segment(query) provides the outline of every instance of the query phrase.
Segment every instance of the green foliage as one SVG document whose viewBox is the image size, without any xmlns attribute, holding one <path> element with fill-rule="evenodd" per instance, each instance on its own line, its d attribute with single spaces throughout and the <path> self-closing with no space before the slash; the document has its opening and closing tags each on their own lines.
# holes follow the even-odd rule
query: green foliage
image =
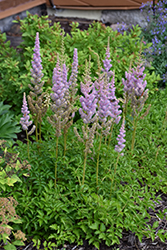
<svg viewBox="0 0 167 250">
<path fill-rule="evenodd" d="M 2 189 L 1 198 L 5 198 L 10 194 L 17 202 L 16 212 L 22 219 L 22 224 L 11 223 L 13 230 L 22 230 L 29 238 L 33 239 L 34 245 L 38 248 L 50 249 L 62 245 L 67 242 L 81 244 L 84 238 L 98 249 L 102 241 L 108 246 L 118 244 L 124 230 L 134 232 L 141 242 L 143 236 L 150 237 L 154 241 L 157 222 L 152 227 L 148 224 L 151 217 L 148 211 L 150 207 L 154 210 L 155 204 L 160 198 L 157 194 L 158 190 L 167 193 L 167 183 L 166 178 L 167 174 L 166 161 L 166 143 L 167 135 L 166 131 L 167 113 L 165 109 L 167 89 L 156 93 L 153 85 L 158 79 L 154 72 L 150 75 L 146 69 L 148 85 L 153 95 L 147 102 L 152 104 L 149 114 L 143 119 L 139 119 L 135 139 L 135 146 L 132 153 L 131 145 L 133 130 L 130 121 L 134 122 L 127 106 L 126 137 L 126 146 L 124 156 L 119 155 L 114 149 L 119 131 L 120 125 L 114 126 L 111 139 L 102 138 L 102 144 L 99 152 L 100 137 L 97 133 L 94 138 L 92 153 L 87 155 L 84 186 L 82 182 L 84 159 L 84 146 L 82 142 L 78 141 L 74 133 L 74 126 L 82 134 L 83 121 L 77 118 L 67 132 L 66 152 L 64 156 L 64 133 L 59 138 L 58 145 L 56 145 L 55 131 L 47 121 L 47 117 L 53 113 L 49 108 L 43 120 L 41 129 L 43 141 L 35 143 L 35 137 L 31 136 L 33 142 L 29 142 L 29 163 L 32 169 L 20 171 L 18 161 L 7 164 L 7 158 L 1 158 L 2 172 L 0 182 Z M 99 23 L 93 23 L 87 31 L 80 31 L 77 27 L 77 23 L 72 24 L 72 36 L 67 35 L 63 38 L 58 23 L 53 29 L 45 17 L 40 18 L 29 14 L 27 18 L 21 21 L 24 42 L 21 46 L 23 53 L 23 58 L 26 62 L 25 67 L 21 64 L 24 74 L 27 70 L 27 76 L 26 85 L 30 79 L 31 60 L 36 31 L 39 32 L 46 87 L 50 92 L 52 72 L 55 65 L 57 53 L 62 52 L 63 42 L 68 64 L 71 66 L 73 49 L 78 48 L 79 64 L 79 76 L 78 85 L 82 78 L 84 70 L 84 61 L 91 55 L 91 76 L 94 81 L 98 68 L 97 53 L 101 64 L 104 57 L 109 36 L 113 67 L 116 77 L 116 87 L 119 95 L 122 95 L 122 78 L 131 64 L 135 65 L 140 58 L 140 54 L 146 46 L 140 40 L 140 27 L 134 27 L 129 34 L 125 33 L 122 35 L 117 32 L 113 32 L 109 27 L 105 27 Z M 18 140 L 10 151 L 10 156 L 18 152 L 21 160 L 27 160 L 27 145 Z M 163 241 L 167 238 L 167 234 L 159 230 L 158 237 Z M 99 159 L 98 186 L 96 180 L 96 167 L 97 157 Z M 55 189 L 55 163 L 57 168 L 57 184 Z M 11 165 L 15 166 L 17 174 L 10 169 Z M 158 213 L 159 218 L 164 216 L 165 211 Z M 8 170 L 12 180 L 7 177 Z M 80 92 L 80 84 L 77 91 Z M 58 147 L 58 158 L 56 153 Z M 57 35 L 57 42 L 54 41 Z"/>
<path fill-rule="evenodd" d="M 58 23 L 54 23 L 54 25 L 50 26 L 51 21 L 49 19 L 48 21 L 48 16 L 44 16 L 40 17 L 37 15 L 31 15 L 31 14 L 27 12 L 27 17 L 24 19 L 19 21 L 15 21 L 15 22 L 19 22 L 21 26 L 22 36 L 24 40 L 19 47 L 20 48 L 22 49 L 24 66 L 26 70 L 27 75 L 30 76 L 30 71 L 34 45 L 35 42 L 36 32 L 39 32 L 40 44 L 40 50 L 42 61 L 43 71 L 45 78 L 45 88 L 51 86 L 52 86 L 51 82 L 53 70 L 55 66 L 57 60 L 57 56 L 60 52 L 61 50 L 62 38 L 64 35 L 64 31 L 60 28 L 60 24 Z"/>
<path fill-rule="evenodd" d="M 167 29 L 166 16 L 167 11 L 166 7 L 167 5 L 167 1 L 157 1 L 159 2 L 155 4 L 155 11 L 153 12 L 151 8 L 152 3 L 151 2 L 147 2 L 147 3 L 143 5 L 142 11 L 145 12 L 145 8 L 149 10 L 147 14 L 147 19 L 148 25 L 142 29 L 142 31 L 141 35 L 144 39 L 145 43 L 150 44 L 148 49 L 145 50 L 145 54 L 147 58 L 147 61 L 150 62 L 154 69 L 156 75 L 159 75 L 161 78 L 161 82 L 160 80 L 158 86 L 161 87 L 165 85 L 167 77 L 166 76 L 167 59 L 166 46 Z"/>
<path fill-rule="evenodd" d="M 10 41 L 5 42 L 6 40 L 6 34 L 4 33 L 0 33 L 0 101 L 4 101 L 6 103 L 10 104 L 13 108 L 13 109 L 18 111 L 18 107 L 20 111 L 20 109 L 22 100 L 22 94 L 25 88 L 23 77 L 23 73 L 20 69 L 20 68 L 22 61 L 22 57 L 20 53 L 17 53 L 16 49 L 10 47 Z"/>
<path fill-rule="evenodd" d="M 19 126 L 16 125 L 19 124 L 15 121 L 14 120 L 14 116 L 10 110 L 8 109 L 12 106 L 6 105 L 4 105 L 3 102 L 0 102 L 0 139 L 4 139 L 11 140 L 15 138 L 17 138 L 16 133 L 19 133 L 21 131 L 19 127 Z"/>
<path fill-rule="evenodd" d="M 0 142 L 1 144 L 1 153 L 2 155 L 0 159 L 0 191 L 1 195 L 0 200 L 0 241 L 3 241 L 4 245 L 3 244 L 3 249 L 10 250 L 8 249 L 16 250 L 16 246 L 23 246 L 24 244 L 23 240 L 26 241 L 25 234 L 23 233 L 19 230 L 18 229 L 16 233 L 12 226 L 11 228 L 11 223 L 17 224 L 22 222 L 21 221 L 18 215 L 16 214 L 15 210 L 16 204 L 17 206 L 17 201 L 12 198 L 14 197 L 6 197 L 4 198 L 2 194 L 6 189 L 7 186 L 13 187 L 16 182 L 21 182 L 21 180 L 17 175 L 17 174 L 21 169 L 26 167 L 26 164 L 21 164 L 19 160 L 18 159 L 18 155 L 7 152 L 7 147 L 4 146 L 6 142 L 1 140 Z M 12 233 L 14 237 L 15 238 L 11 241 L 9 237 Z"/>
<path fill-rule="evenodd" d="M 138 60 L 141 51 L 149 47 L 143 43 L 141 45 L 140 38 L 141 30 L 138 26 L 134 27 L 128 35 L 125 31 L 123 35 L 113 30 L 109 27 L 106 27 L 98 22 L 94 22 L 87 30 L 81 31 L 78 27 L 78 23 L 73 22 L 72 24 L 71 35 L 67 34 L 64 38 L 64 45 L 65 53 L 67 56 L 67 61 L 70 66 L 72 62 L 74 48 L 78 48 L 79 70 L 78 84 L 82 80 L 82 76 L 85 69 L 85 60 L 88 60 L 91 53 L 91 60 L 92 78 L 94 79 L 98 70 L 97 55 L 98 54 L 101 64 L 105 56 L 105 53 L 108 41 L 108 36 L 110 39 L 110 47 L 112 58 L 113 70 L 115 71 L 117 91 L 122 93 L 122 88 L 121 83 L 126 71 L 128 70 L 131 62 Z M 30 62 L 32 57 L 32 47 L 34 44 L 36 32 L 39 32 L 43 68 L 44 68 L 43 72 L 46 79 L 46 85 L 50 85 L 50 81 L 57 57 L 57 53 L 60 53 L 61 49 L 61 45 L 64 34 L 63 30 L 60 27 L 59 23 L 53 25 L 55 26 L 49 26 L 49 21 L 46 16 L 41 18 L 36 15 L 28 14 L 27 18 L 20 20 L 21 28 L 23 33 L 24 41 L 20 47 L 24 49 L 23 51 L 26 62 Z M 147 76 L 149 80 L 148 82 L 148 86 L 151 90 L 155 87 L 155 83 L 160 79 L 154 76 L 152 80 L 152 73 L 148 74 L 148 70 L 146 67 Z M 54 41 L 56 36 L 56 42 Z"/>
<path fill-rule="evenodd" d="M 131 62 L 135 62 L 139 57 L 141 51 L 148 49 L 149 44 L 146 45 L 140 42 L 141 29 L 137 26 L 133 28 L 129 34 L 125 32 L 123 35 L 105 26 L 98 22 L 94 22 L 88 29 L 89 30 L 82 31 L 77 28 L 78 23 L 72 23 L 71 37 L 69 34 L 64 35 L 64 31 L 60 28 L 60 24 L 56 23 L 51 26 L 47 16 L 40 17 L 27 13 L 27 17 L 23 20 L 17 21 L 14 22 L 20 22 L 23 39 L 23 41 L 17 50 L 10 47 L 10 42 L 6 42 L 6 34 L 0 34 L 0 100 L 6 102 L 12 106 L 18 116 L 22 103 L 22 96 L 24 91 L 28 95 L 28 86 L 31 77 L 30 72 L 35 38 L 36 32 L 39 32 L 42 61 L 45 85 L 43 89 L 52 88 L 51 78 L 52 80 L 52 73 L 57 61 L 57 55 L 62 52 L 62 41 L 64 41 L 64 51 L 66 58 L 67 64 L 71 69 L 74 48 L 78 48 L 79 66 L 78 86 L 82 80 L 82 76 L 85 69 L 85 59 L 89 60 L 89 56 L 91 53 L 92 74 L 92 78 L 96 77 L 98 68 L 97 59 L 97 53 L 101 64 L 104 58 L 108 40 L 108 36 L 110 39 L 110 50 L 112 57 L 113 70 L 115 70 L 117 92 L 122 96 L 122 90 L 121 81 L 129 67 Z M 154 92 L 156 85 L 160 78 L 146 67 L 145 73 L 147 73 L 146 80 L 148 80 L 148 88 Z M 16 93 L 13 96 L 12 93 Z"/>
<path fill-rule="evenodd" d="M 44 241 L 42 245 L 43 245 L 43 248 L 42 249 L 47 250 L 52 250 L 54 246 L 55 248 L 56 244 L 51 242 Z M 41 245 L 41 241 L 38 239 L 39 240 L 33 239 L 34 245 L 32 245 L 38 249 L 41 249 Z"/>
<path fill-rule="evenodd" d="M 7 192 L 11 194 L 19 203 L 16 209 L 17 213 L 22 217 L 23 223 L 15 228 L 20 229 L 28 236 L 34 237 L 34 244 L 39 247 L 41 246 L 49 249 L 50 244 L 63 245 L 65 242 L 81 244 L 83 239 L 87 239 L 89 243 L 94 245 L 98 250 L 102 240 L 108 246 L 119 243 L 123 230 L 135 232 L 141 242 L 143 235 L 154 240 L 156 224 L 155 222 L 152 228 L 148 223 L 150 219 L 148 208 L 154 209 L 153 201 L 157 201 L 161 198 L 155 194 L 159 191 L 167 192 L 167 184 L 166 180 L 167 170 L 165 167 L 166 141 L 167 136 L 166 129 L 165 105 L 167 90 L 156 92 L 156 94 L 147 101 L 152 104 L 150 112 L 145 119 L 139 120 L 136 136 L 136 146 L 132 156 L 130 148 L 132 133 L 131 129 L 126 128 L 126 141 L 127 148 L 123 157 L 120 157 L 111 193 L 111 181 L 113 177 L 114 169 L 117 153 L 113 150 L 118 132 L 119 128 L 116 128 L 109 147 L 103 142 L 100 153 L 99 176 L 99 182 L 97 190 L 95 169 L 99 142 L 98 136 L 95 141 L 93 154 L 88 157 L 88 161 L 84 186 L 80 185 L 80 181 L 82 177 L 82 169 L 84 157 L 82 144 L 77 142 L 72 128 L 69 130 L 67 144 L 67 153 L 65 157 L 63 155 L 63 136 L 59 141 L 59 155 L 58 159 L 55 158 L 55 142 L 54 133 L 51 127 L 45 134 L 45 139 L 41 144 L 35 142 L 30 144 L 30 161 L 31 167 L 29 179 L 25 179 L 20 176 L 22 183 L 17 184 L 13 187 L 8 187 Z M 14 151 L 19 149 L 21 159 L 27 158 L 26 145 L 18 141 L 18 146 L 13 149 Z M 54 186 L 54 164 L 57 160 L 58 171 L 58 177 L 56 190 Z M 166 234 L 159 230 L 158 236 L 163 242 L 166 237 Z M 47 129 L 46 120 L 43 124 L 43 133 Z M 75 125 L 79 129 L 82 124 L 79 120 Z M 158 216 L 163 217 L 165 213 L 159 213 Z M 45 237 L 45 241 L 42 246 L 41 240 Z"/>
</svg>

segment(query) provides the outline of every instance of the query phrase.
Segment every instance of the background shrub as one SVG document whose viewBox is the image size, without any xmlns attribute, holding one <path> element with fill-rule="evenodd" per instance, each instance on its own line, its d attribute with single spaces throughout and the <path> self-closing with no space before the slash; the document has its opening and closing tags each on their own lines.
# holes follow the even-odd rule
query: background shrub
<svg viewBox="0 0 167 250">
<path fill-rule="evenodd" d="M 164 86 L 166 82 L 167 78 L 166 72 L 167 66 L 167 41 L 166 43 L 167 37 L 167 2 L 166 0 L 164 1 L 160 1 L 155 5 L 155 9 L 153 13 L 152 6 L 152 2 L 146 2 L 148 3 L 142 5 L 141 10 L 142 11 L 146 11 L 147 9 L 147 20 L 148 24 L 142 31 L 141 36 L 143 36 L 146 43 L 152 43 L 150 47 L 144 51 L 147 58 L 147 60 L 151 63 L 154 68 L 156 75 L 160 75 L 162 79 L 159 83 L 158 86 Z"/>
<path fill-rule="evenodd" d="M 5 34 L 1 34 L 0 53 L 0 91 L 0 100 L 5 101 L 12 106 L 18 116 L 20 111 L 23 91 L 28 95 L 28 85 L 30 82 L 30 71 L 36 32 L 39 32 L 43 71 L 45 84 L 43 89 L 52 88 L 52 76 L 53 70 L 56 64 L 58 53 L 64 54 L 70 71 L 72 62 L 74 48 L 78 48 L 79 68 L 78 83 L 79 87 L 82 80 L 82 75 L 85 69 L 85 59 L 89 60 L 89 56 L 91 55 L 91 66 L 92 78 L 94 79 L 98 70 L 98 65 L 97 60 L 101 63 L 105 56 L 105 52 L 109 37 L 110 46 L 110 50 L 112 57 L 113 70 L 115 70 L 115 77 L 117 89 L 117 94 L 122 95 L 122 85 L 121 87 L 122 78 L 129 67 L 131 62 L 137 61 L 143 50 L 148 49 L 149 44 L 141 43 L 141 30 L 138 26 L 134 27 L 128 35 L 125 31 L 123 35 L 117 31 L 113 31 L 110 27 L 106 27 L 102 24 L 98 22 L 94 22 L 88 29 L 89 30 L 82 31 L 78 29 L 78 23 L 72 23 L 71 35 L 68 34 L 64 35 L 64 31 L 60 28 L 60 24 L 56 23 L 51 27 L 47 16 L 41 17 L 27 13 L 28 15 L 24 20 L 16 21 L 14 22 L 20 22 L 22 34 L 24 40 L 19 47 L 19 54 L 15 49 L 11 48 L 9 42 L 5 43 L 6 38 Z M 153 91 L 159 79 L 152 71 L 148 72 L 149 66 L 146 65 L 145 73 L 147 73 L 146 79 L 148 82 L 148 88 Z M 11 92 L 16 94 L 11 96 Z M 99 59 L 97 56 L 98 53 Z"/>
</svg>

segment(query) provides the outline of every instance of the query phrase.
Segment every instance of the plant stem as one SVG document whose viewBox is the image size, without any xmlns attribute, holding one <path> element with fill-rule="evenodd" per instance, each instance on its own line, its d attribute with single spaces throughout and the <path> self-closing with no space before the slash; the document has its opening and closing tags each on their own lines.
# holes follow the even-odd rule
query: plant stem
<svg viewBox="0 0 167 250">
<path fill-rule="evenodd" d="M 112 123 L 111 129 L 108 142 L 108 149 L 111 141 L 111 139 L 112 133 L 114 125 L 114 123 Z"/>
<path fill-rule="evenodd" d="M 125 105 L 123 111 L 123 115 L 126 120 L 127 109 L 128 107 L 128 93 L 126 93 L 125 101 Z"/>
<path fill-rule="evenodd" d="M 85 175 L 86 166 L 87 156 L 87 149 L 85 149 L 84 160 L 83 173 L 82 185 L 84 185 Z"/>
<path fill-rule="evenodd" d="M 39 138 L 41 144 L 41 123 L 39 123 Z"/>
<path fill-rule="evenodd" d="M 102 133 L 101 133 L 99 146 L 98 149 L 97 161 L 96 168 L 96 184 L 98 187 L 98 179 L 99 165 L 99 155 L 101 146 L 102 138 Z"/>
<path fill-rule="evenodd" d="M 83 172 L 82 185 L 84 185 L 85 176 L 86 166 L 87 156 L 88 150 L 87 146 L 88 147 L 87 143 L 89 139 L 86 139 L 85 142 L 85 150 L 84 159 Z M 88 124 L 86 124 L 86 133 L 88 133 Z"/>
<path fill-rule="evenodd" d="M 58 150 L 58 143 L 59 137 L 57 137 L 56 140 L 56 157 L 55 170 L 55 186 L 56 188 L 57 180 L 57 164 Z"/>
<path fill-rule="evenodd" d="M 38 123 L 36 119 L 35 123 L 36 129 L 36 142 L 38 142 Z"/>
<path fill-rule="evenodd" d="M 67 139 L 67 131 L 68 130 L 64 129 L 64 157 L 66 153 L 66 149 Z"/>
<path fill-rule="evenodd" d="M 116 173 L 116 169 L 117 169 L 118 162 L 120 155 L 120 154 L 119 152 L 117 159 L 117 160 L 115 164 L 114 173 L 113 177 L 111 181 L 111 192 L 110 190 L 111 193 L 110 193 L 112 196 L 112 191 L 113 183 Z M 114 191 L 116 186 L 115 184 Z"/>
<path fill-rule="evenodd" d="M 136 119 L 138 118 L 134 119 L 133 128 L 132 140 L 131 149 L 132 154 L 133 153 L 135 141 L 136 130 L 137 126 L 138 119 Z"/>
<path fill-rule="evenodd" d="M 26 130 L 27 143 L 27 147 L 28 159 L 30 159 L 29 150 L 29 144 L 28 131 Z"/>
</svg>

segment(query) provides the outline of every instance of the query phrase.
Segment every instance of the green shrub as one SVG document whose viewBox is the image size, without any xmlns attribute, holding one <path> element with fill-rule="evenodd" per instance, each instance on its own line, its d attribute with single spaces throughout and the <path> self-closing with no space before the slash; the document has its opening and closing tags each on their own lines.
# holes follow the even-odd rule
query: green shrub
<svg viewBox="0 0 167 250">
<path fill-rule="evenodd" d="M 3 102 L 0 102 L 0 139 L 13 140 L 11 139 L 17 138 L 17 135 L 15 135 L 21 131 L 19 125 L 18 127 L 18 123 L 14 120 L 14 116 L 10 110 L 8 109 L 12 106 L 6 105 L 4 105 Z"/>
<path fill-rule="evenodd" d="M 62 40 L 64 40 L 64 51 L 67 57 L 67 62 L 70 66 L 72 62 L 74 48 L 78 49 L 79 69 L 78 85 L 82 80 L 82 76 L 85 69 L 85 60 L 88 60 L 91 53 L 91 60 L 92 78 L 98 75 L 95 73 L 98 71 L 97 54 L 101 63 L 104 58 L 109 37 L 110 46 L 110 50 L 112 57 L 113 70 L 115 70 L 116 84 L 118 92 L 122 92 L 122 88 L 121 83 L 125 73 L 129 68 L 131 62 L 133 63 L 138 60 L 140 55 L 143 50 L 149 47 L 149 44 L 146 45 L 142 43 L 140 38 L 141 30 L 138 26 L 134 27 L 128 35 L 125 31 L 123 35 L 113 30 L 109 27 L 106 27 L 102 24 L 98 22 L 94 22 L 88 29 L 83 31 L 76 27 L 80 24 L 73 22 L 71 25 L 71 35 L 67 34 L 64 37 L 64 32 L 60 27 L 59 23 L 55 23 L 54 26 L 49 27 L 49 20 L 45 17 L 40 18 L 36 15 L 28 14 L 27 18 L 20 20 L 21 28 L 23 35 L 24 41 L 21 46 L 24 50 L 25 63 L 30 64 L 32 57 L 32 47 L 34 44 L 36 32 L 39 32 L 41 53 L 42 58 L 43 72 L 46 78 L 46 82 L 50 83 L 52 76 L 53 69 L 55 66 L 57 58 L 57 53 L 60 53 Z M 153 89 L 160 78 L 153 73 L 149 74 L 147 66 L 145 72 L 147 75 L 146 80 L 148 80 L 148 88 Z"/>
<path fill-rule="evenodd" d="M 5 101 L 12 106 L 16 113 L 19 114 L 21 106 L 23 92 L 28 93 L 28 86 L 31 77 L 30 73 L 35 37 L 37 32 L 39 32 L 41 52 L 44 77 L 45 84 L 43 89 L 52 88 L 52 76 L 53 70 L 56 64 L 58 53 L 62 54 L 63 49 L 62 44 L 64 44 L 64 51 L 67 63 L 70 69 L 71 67 L 74 48 L 78 48 L 79 66 L 78 86 L 82 80 L 82 75 L 85 69 L 85 59 L 89 60 L 89 56 L 91 55 L 91 70 L 93 79 L 97 76 L 96 72 L 98 71 L 97 54 L 99 55 L 100 64 L 105 56 L 105 52 L 109 37 L 110 45 L 110 50 L 112 57 L 113 70 L 115 70 L 115 77 L 118 95 L 122 95 L 122 88 L 121 83 L 125 73 L 128 69 L 131 62 L 137 62 L 141 52 L 149 47 L 149 44 L 146 45 L 140 41 L 141 28 L 135 26 L 128 35 L 125 31 L 123 35 L 105 26 L 98 22 L 94 22 L 88 29 L 89 30 L 82 31 L 78 29 L 78 23 L 72 23 L 71 36 L 68 34 L 64 36 L 64 31 L 60 28 L 60 24 L 56 23 L 52 26 L 50 26 L 50 22 L 47 17 L 40 17 L 27 13 L 28 15 L 24 20 L 16 21 L 14 22 L 20 22 L 23 39 L 24 40 L 19 47 L 19 52 L 10 47 L 10 42 L 5 43 L 6 38 L 5 34 L 1 34 L 0 45 L 0 100 Z M 149 73 L 147 66 L 145 72 L 147 74 L 146 78 L 150 92 L 155 90 L 156 84 L 160 78 L 154 74 L 154 72 Z M 14 92 L 14 96 L 10 94 Z"/>
<path fill-rule="evenodd" d="M 16 213 L 15 208 L 18 204 L 16 200 L 12 197 L 3 197 L 3 192 L 6 190 L 7 186 L 13 187 L 16 182 L 21 182 L 21 180 L 17 175 L 17 173 L 26 168 L 27 168 L 27 162 L 22 163 L 18 160 L 18 156 L 17 154 L 9 153 L 6 146 L 6 142 L 4 140 L 0 140 L 1 151 L 0 162 L 0 196 L 0 241 L 2 241 L 1 246 L 3 245 L 3 249 L 10 250 L 16 250 L 16 246 L 24 246 L 24 241 L 26 240 L 25 235 L 25 234 L 18 229 L 19 230 L 14 230 L 14 229 L 11 225 L 11 223 L 15 225 L 16 225 L 22 222 L 20 218 Z M 12 241 L 9 236 L 11 236 L 12 233 Z"/>
<path fill-rule="evenodd" d="M 166 5 L 167 7 L 167 2 L 166 0 L 164 1 L 158 1 L 155 5 L 154 13 L 152 10 L 152 3 L 148 2 L 142 5 L 141 11 L 145 11 L 145 8 L 148 9 L 147 15 L 147 19 L 148 25 L 142 29 L 141 37 L 142 36 L 143 36 L 146 43 L 151 43 L 149 48 L 145 50 L 145 54 L 147 58 L 151 63 L 154 68 L 155 72 L 156 75 L 160 74 L 161 80 L 159 83 L 159 86 L 164 87 L 167 80 L 167 73 L 166 75 L 167 67 L 167 48 L 166 44 L 167 32 L 167 23 L 166 18 L 167 10 Z"/>
</svg>

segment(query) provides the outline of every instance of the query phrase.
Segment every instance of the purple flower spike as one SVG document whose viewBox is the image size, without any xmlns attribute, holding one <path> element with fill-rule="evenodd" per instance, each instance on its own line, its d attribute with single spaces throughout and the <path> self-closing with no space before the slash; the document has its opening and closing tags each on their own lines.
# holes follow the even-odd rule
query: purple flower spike
<svg viewBox="0 0 167 250">
<path fill-rule="evenodd" d="M 106 55 L 105 60 L 103 60 L 104 69 L 102 69 L 102 71 L 108 73 L 107 75 L 110 77 L 112 75 L 112 71 L 110 71 L 110 70 L 112 66 L 111 62 L 110 55 L 109 42 L 106 50 Z"/>
<path fill-rule="evenodd" d="M 31 75 L 33 78 L 32 83 L 36 84 L 41 82 L 41 78 L 43 77 L 42 69 L 43 69 L 41 62 L 42 62 L 40 54 L 40 47 L 39 38 L 39 34 L 37 31 L 36 36 L 35 45 L 33 57 L 32 64 Z"/>
<path fill-rule="evenodd" d="M 115 95 L 115 87 L 114 82 L 115 84 L 115 77 L 113 72 L 113 77 L 111 81 L 104 82 L 106 81 L 103 76 L 98 78 L 95 82 L 95 86 L 97 90 L 98 107 L 98 111 L 97 111 L 99 118 L 101 122 L 106 122 L 108 117 L 109 117 L 113 118 L 115 123 L 118 124 L 121 118 L 120 113 L 121 115 L 122 111 L 118 109 L 121 107 L 118 105 L 119 101 L 117 99 Z"/>
<path fill-rule="evenodd" d="M 98 101 L 98 111 L 97 111 L 100 121 L 105 122 L 106 122 L 108 116 L 109 117 L 113 117 L 113 115 L 110 108 L 111 107 L 111 103 L 109 97 L 110 94 L 108 90 L 108 86 L 105 83 L 104 79 L 102 78 L 103 79 L 98 79 L 98 81 L 95 81 L 95 85 L 98 91 L 98 97 L 97 95 Z"/>
<path fill-rule="evenodd" d="M 78 57 L 77 50 L 78 49 L 74 48 L 74 53 L 72 67 L 72 71 L 69 81 L 69 86 L 73 84 L 75 85 L 77 81 L 78 67 Z"/>
<path fill-rule="evenodd" d="M 28 130 L 28 128 L 32 123 L 32 121 L 29 121 L 29 117 L 30 118 L 28 114 L 30 113 L 28 109 L 26 98 L 26 94 L 24 92 L 23 99 L 23 104 L 21 110 L 21 111 L 23 114 L 23 116 L 20 120 L 20 124 L 22 125 L 22 129 L 24 130 Z"/>
<path fill-rule="evenodd" d="M 108 88 L 109 92 L 110 108 L 112 116 L 110 117 L 114 118 L 114 122 L 117 124 L 118 124 L 121 118 L 120 114 L 123 112 L 120 110 L 119 111 L 120 105 L 118 104 L 119 102 L 120 101 L 116 98 L 115 93 L 115 75 L 113 72 L 113 77 L 111 81 L 110 83 L 109 81 Z"/>
<path fill-rule="evenodd" d="M 115 151 L 119 152 L 120 153 L 123 149 L 125 146 L 125 144 L 123 144 L 127 141 L 124 139 L 125 135 L 125 121 L 124 119 L 122 125 L 120 129 L 120 133 L 117 138 L 118 143 L 119 144 L 115 146 Z"/>
<path fill-rule="evenodd" d="M 82 93 L 85 95 L 81 97 L 80 100 L 82 106 L 83 107 L 79 109 L 79 112 L 82 118 L 84 123 L 90 123 L 94 121 L 93 116 L 95 115 L 96 111 L 97 104 L 96 91 L 93 85 L 92 84 L 92 88 L 90 91 L 88 86 L 87 88 L 82 87 Z M 80 85 L 83 86 L 83 85 L 84 84 Z"/>
<path fill-rule="evenodd" d="M 99 105 L 98 113 L 100 120 L 105 122 L 107 119 L 107 117 L 109 117 L 113 118 L 115 123 L 118 124 L 121 118 L 120 114 L 121 114 L 122 111 L 118 109 L 121 107 L 118 105 L 119 101 L 117 99 L 115 95 L 115 75 L 113 71 L 111 69 L 112 66 L 110 56 L 110 54 L 109 41 L 108 44 L 106 51 L 106 56 L 104 61 L 103 59 L 103 67 L 102 72 L 104 72 L 104 77 L 102 77 L 96 80 L 95 83 L 96 88 L 98 93 Z M 112 78 L 110 81 L 110 77 L 112 76 Z"/>
<path fill-rule="evenodd" d="M 96 117 L 95 112 L 96 114 L 97 102 L 97 97 L 96 99 L 97 94 L 94 83 L 91 81 L 90 70 L 90 64 L 86 64 L 86 73 L 84 79 L 84 83 L 81 82 L 81 92 L 85 95 L 80 97 L 80 101 L 82 106 L 83 107 L 79 109 L 79 112 L 83 120 L 83 122 L 87 124 L 95 121 Z"/>
<path fill-rule="evenodd" d="M 68 89 L 66 88 L 68 87 L 67 80 L 67 73 L 66 66 L 67 65 L 63 64 L 63 68 L 60 67 L 60 64 L 59 59 L 58 57 L 56 67 L 54 68 L 52 81 L 53 83 L 53 88 L 52 86 L 53 93 L 50 94 L 51 97 L 55 104 L 57 108 L 64 106 L 64 105 L 66 101 L 65 95 Z"/>
<path fill-rule="evenodd" d="M 122 82 L 124 86 L 124 92 L 129 94 L 129 95 L 133 94 L 133 90 L 135 94 L 135 96 L 139 97 L 143 94 L 147 84 L 147 82 L 146 80 L 144 81 L 145 76 L 147 75 L 143 73 L 143 72 L 145 68 L 146 67 L 142 67 L 142 65 L 138 65 L 135 69 L 133 67 L 132 71 L 126 72 L 125 73 L 126 80 L 124 79 L 122 79 Z M 146 90 L 145 93 L 147 92 Z"/>
</svg>

